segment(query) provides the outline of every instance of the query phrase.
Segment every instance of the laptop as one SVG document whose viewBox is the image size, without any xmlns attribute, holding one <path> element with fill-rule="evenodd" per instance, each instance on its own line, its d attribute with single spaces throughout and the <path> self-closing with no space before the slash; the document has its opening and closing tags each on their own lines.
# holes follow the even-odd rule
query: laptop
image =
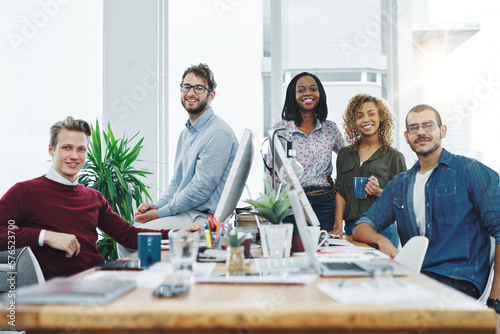
<svg viewBox="0 0 500 334">
<path fill-rule="evenodd" d="M 320 276 L 371 276 L 376 270 L 389 271 L 395 276 L 406 276 L 410 274 L 410 270 L 392 261 L 383 259 L 367 261 L 339 262 L 340 261 L 330 262 L 322 262 L 316 256 L 316 246 L 312 244 L 307 229 L 307 223 L 303 208 L 297 191 L 293 189 L 289 191 L 289 197 L 294 214 L 297 227 L 306 254 L 306 258 L 289 258 L 281 260 L 284 263 L 298 260 L 298 266 L 302 266 L 306 270 L 312 266 Z M 260 264 L 258 270 L 264 270 Z M 281 269 L 287 270 L 286 267 Z M 269 259 L 262 259 L 266 261 Z"/>
<path fill-rule="evenodd" d="M 275 142 L 274 138 L 275 130 L 271 128 L 268 133 L 269 137 L 270 148 L 274 151 L 274 158 L 273 162 L 276 170 L 280 170 L 283 166 L 285 168 L 285 172 L 290 179 L 292 188 L 296 190 L 301 203 L 302 203 L 302 207 L 305 212 L 305 216 L 307 220 L 311 225 L 316 226 L 320 225 L 319 221 L 304 191 L 301 185 L 300 181 L 297 177 L 282 146 L 279 140 Z"/>
<path fill-rule="evenodd" d="M 98 305 L 105 304 L 117 298 L 134 289 L 136 286 L 136 281 L 111 279 L 104 278 L 98 280 L 71 278 L 54 278 L 43 284 L 20 287 L 16 292 L 16 302 L 22 304 L 77 304 Z M 7 296 L 2 296 L 3 302 Z"/>
</svg>

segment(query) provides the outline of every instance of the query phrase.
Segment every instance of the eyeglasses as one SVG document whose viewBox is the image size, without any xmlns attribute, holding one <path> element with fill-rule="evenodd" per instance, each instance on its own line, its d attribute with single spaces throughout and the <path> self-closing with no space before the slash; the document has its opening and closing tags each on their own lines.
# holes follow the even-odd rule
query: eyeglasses
<svg viewBox="0 0 500 334">
<path fill-rule="evenodd" d="M 202 85 L 194 85 L 184 84 L 180 84 L 180 90 L 183 92 L 189 92 L 193 87 L 194 92 L 197 94 L 203 94 L 207 89 L 210 93 L 212 90 Z"/>
<path fill-rule="evenodd" d="M 434 130 L 434 128 L 436 125 L 434 122 L 430 121 L 429 122 L 417 123 L 415 123 L 407 125 L 407 131 L 411 134 L 413 135 L 417 133 L 420 127 L 426 132 L 430 132 Z"/>
</svg>

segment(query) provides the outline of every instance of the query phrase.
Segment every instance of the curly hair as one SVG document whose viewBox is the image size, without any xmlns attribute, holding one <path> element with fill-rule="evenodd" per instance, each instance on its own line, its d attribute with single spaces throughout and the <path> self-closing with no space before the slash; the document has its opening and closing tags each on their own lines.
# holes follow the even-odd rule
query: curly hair
<svg viewBox="0 0 500 334">
<path fill-rule="evenodd" d="M 303 120 L 298 108 L 298 104 L 296 98 L 296 90 L 297 82 L 301 77 L 308 76 L 312 77 L 316 82 L 319 91 L 320 97 L 318 104 L 316 108 L 316 117 L 320 122 L 324 122 L 326 120 L 328 113 L 328 109 L 326 99 L 326 94 L 323 86 L 321 82 L 318 77 L 313 74 L 306 72 L 302 72 L 294 77 L 290 82 L 287 88 L 284 106 L 282 112 L 282 120 L 293 120 L 297 127 L 301 125 Z"/>
<path fill-rule="evenodd" d="M 394 139 L 393 132 L 395 128 L 394 117 L 386 101 L 381 98 L 374 97 L 368 94 L 358 94 L 351 98 L 343 115 L 343 125 L 345 132 L 346 141 L 350 150 L 358 151 L 362 138 L 362 134 L 357 127 L 356 122 L 356 114 L 365 102 L 373 102 L 377 107 L 379 111 L 380 123 L 378 134 L 382 145 L 382 150 L 385 152 L 393 148 Z"/>
</svg>

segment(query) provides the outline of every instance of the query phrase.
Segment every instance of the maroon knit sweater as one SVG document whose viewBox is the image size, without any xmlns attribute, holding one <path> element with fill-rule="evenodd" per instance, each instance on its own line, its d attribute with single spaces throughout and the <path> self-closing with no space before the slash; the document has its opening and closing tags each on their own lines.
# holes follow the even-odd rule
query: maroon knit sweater
<svg viewBox="0 0 500 334">
<path fill-rule="evenodd" d="M 81 185 L 69 186 L 48 179 L 43 176 L 38 178 L 15 184 L 0 200 L 0 251 L 11 249 L 14 241 L 16 248 L 30 246 L 37 258 L 46 279 L 58 276 L 69 276 L 93 267 L 104 262 L 96 247 L 97 235 L 97 226 L 118 243 L 130 248 L 137 249 L 137 236 L 139 232 L 159 232 L 151 230 L 135 228 L 112 211 L 108 203 L 99 192 Z M 39 234 L 42 229 L 49 231 L 68 233 L 76 236 L 81 246 L 80 255 L 69 258 L 64 257 L 66 252 L 54 249 L 46 245 L 40 247 L 38 242 Z M 168 237 L 168 230 L 162 230 L 164 240 Z M 12 225 L 17 225 L 18 229 L 12 229 Z"/>
</svg>

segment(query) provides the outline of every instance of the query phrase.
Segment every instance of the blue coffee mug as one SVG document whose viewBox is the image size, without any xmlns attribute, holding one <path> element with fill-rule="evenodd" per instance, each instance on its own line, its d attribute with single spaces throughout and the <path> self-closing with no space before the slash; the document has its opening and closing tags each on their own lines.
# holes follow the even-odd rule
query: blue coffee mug
<svg viewBox="0 0 500 334">
<path fill-rule="evenodd" d="M 148 267 L 153 264 L 161 260 L 161 245 L 162 233 L 158 232 L 139 232 L 138 235 L 138 247 L 139 267 L 143 268 Z"/>
<path fill-rule="evenodd" d="M 359 199 L 365 199 L 367 198 L 367 194 L 365 190 L 366 185 L 368 181 L 368 177 L 354 177 L 354 193 L 356 198 Z"/>
</svg>

